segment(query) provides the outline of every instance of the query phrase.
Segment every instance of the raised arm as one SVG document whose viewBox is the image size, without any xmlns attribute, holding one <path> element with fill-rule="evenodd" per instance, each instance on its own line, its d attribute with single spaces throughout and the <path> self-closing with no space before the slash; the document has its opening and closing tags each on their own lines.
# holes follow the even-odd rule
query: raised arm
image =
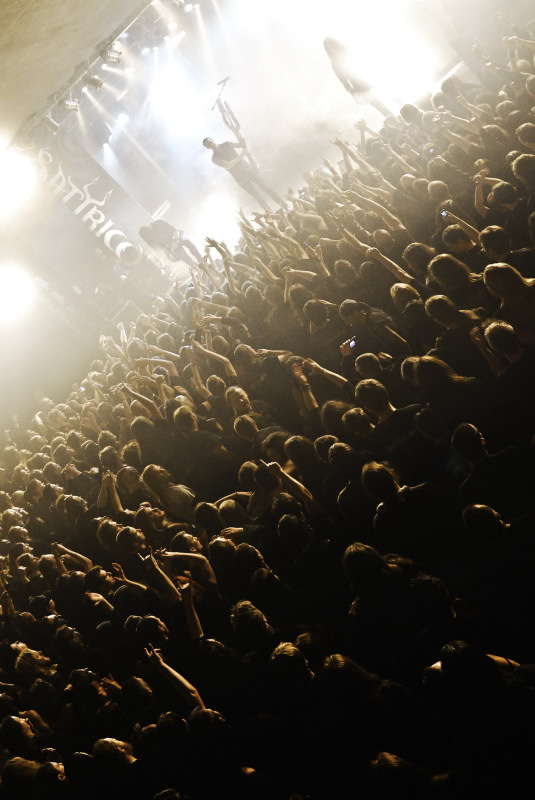
<svg viewBox="0 0 535 800">
<path fill-rule="evenodd" d="M 173 687 L 180 695 L 191 709 L 199 708 L 204 709 L 205 705 L 197 689 L 182 675 L 175 670 L 164 661 L 160 651 L 149 644 L 145 649 L 145 653 L 149 662 L 154 669 L 166 678 Z"/>
</svg>

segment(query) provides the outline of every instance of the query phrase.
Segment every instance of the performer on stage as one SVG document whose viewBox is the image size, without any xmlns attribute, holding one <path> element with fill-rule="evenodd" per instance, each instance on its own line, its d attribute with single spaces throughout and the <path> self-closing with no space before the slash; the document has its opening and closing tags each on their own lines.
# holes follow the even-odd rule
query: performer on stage
<svg viewBox="0 0 535 800">
<path fill-rule="evenodd" d="M 182 230 L 178 230 L 168 222 L 159 218 L 158 220 L 153 220 L 149 226 L 145 226 L 139 229 L 139 236 L 153 248 L 159 248 L 163 250 L 167 258 L 171 261 L 182 261 L 190 266 L 194 266 L 202 260 L 202 256 L 194 244 L 184 233 Z"/>
<path fill-rule="evenodd" d="M 258 171 L 251 163 L 246 142 L 232 142 L 228 141 L 217 144 L 210 138 L 205 138 L 202 145 L 213 151 L 212 159 L 213 163 L 225 169 L 231 174 L 238 184 L 248 192 L 265 210 L 270 210 L 260 191 L 272 198 L 278 205 L 284 207 L 284 200 L 262 180 Z"/>
<path fill-rule="evenodd" d="M 359 76 L 355 74 L 351 63 L 352 57 L 350 52 L 344 44 L 336 39 L 328 37 L 323 42 L 325 50 L 331 62 L 332 69 L 344 87 L 354 98 L 357 104 L 362 104 L 367 103 L 373 107 L 386 117 L 395 115 L 395 114 L 378 99 L 372 91 L 372 87 Z"/>
</svg>

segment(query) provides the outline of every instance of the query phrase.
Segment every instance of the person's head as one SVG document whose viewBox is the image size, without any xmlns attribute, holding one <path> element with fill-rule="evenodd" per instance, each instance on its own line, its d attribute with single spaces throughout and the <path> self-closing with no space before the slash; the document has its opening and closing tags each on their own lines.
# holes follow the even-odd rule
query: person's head
<svg viewBox="0 0 535 800">
<path fill-rule="evenodd" d="M 99 458 L 101 466 L 106 470 L 116 473 L 123 465 L 120 457 L 114 446 L 105 446 L 99 453 Z"/>
<path fill-rule="evenodd" d="M 124 466 L 117 472 L 116 479 L 117 487 L 120 492 L 127 495 L 132 493 L 142 485 L 142 481 L 138 472 L 133 466 Z"/>
<path fill-rule="evenodd" d="M 208 137 L 204 138 L 202 143 L 204 147 L 211 150 L 215 150 L 217 146 L 213 139 L 212 139 Z"/>
<path fill-rule="evenodd" d="M 399 181 L 399 185 L 402 191 L 406 194 L 413 195 L 413 188 L 415 176 L 409 173 L 404 173 L 401 177 Z"/>
<path fill-rule="evenodd" d="M 487 201 L 491 207 L 504 211 L 512 210 L 518 202 L 519 198 L 516 189 L 511 183 L 504 181 L 500 181 L 493 186 L 491 191 L 487 197 Z"/>
<path fill-rule="evenodd" d="M 363 466 L 361 474 L 361 481 L 364 488 L 368 495 L 378 502 L 389 503 L 393 501 L 397 495 L 399 488 L 399 479 L 393 470 L 385 464 L 373 461 L 368 463 Z"/>
<path fill-rule="evenodd" d="M 468 287 L 471 273 L 469 267 L 451 255 L 447 254 L 441 254 L 434 257 L 429 264 L 428 269 L 430 277 L 441 287 L 446 295 L 457 290 Z"/>
<path fill-rule="evenodd" d="M 463 509 L 462 516 L 463 525 L 475 542 L 481 545 L 488 545 L 498 540 L 505 532 L 507 527 L 499 513 L 489 506 L 481 504 L 469 504 Z"/>
<path fill-rule="evenodd" d="M 505 263 L 496 263 L 486 266 L 483 274 L 483 278 L 485 285 L 491 294 L 503 301 L 508 302 L 522 302 L 529 284 L 515 268 Z"/>
<path fill-rule="evenodd" d="M 345 430 L 342 420 L 343 414 L 353 406 L 340 400 L 328 400 L 322 405 L 320 412 L 320 418 L 324 429 L 329 433 L 339 438 L 343 438 Z"/>
<path fill-rule="evenodd" d="M 413 287 L 405 283 L 397 283 L 390 287 L 390 293 L 393 303 L 399 311 L 403 311 L 410 302 L 421 300 L 421 297 L 418 291 Z"/>
<path fill-rule="evenodd" d="M 460 423 L 453 432 L 451 441 L 453 449 L 460 455 L 470 462 L 477 462 L 485 458 L 487 454 L 484 438 L 478 429 L 473 425 L 469 423 Z"/>
<path fill-rule="evenodd" d="M 377 379 L 382 370 L 379 358 L 374 353 L 365 353 L 358 356 L 355 361 L 355 369 L 359 376 L 364 379 Z"/>
<path fill-rule="evenodd" d="M 535 154 L 521 154 L 512 164 L 513 175 L 524 183 L 530 193 L 535 189 Z"/>
<path fill-rule="evenodd" d="M 407 103 L 400 108 L 400 115 L 405 123 L 409 125 L 413 124 L 420 125 L 423 113 L 421 109 L 413 104 Z"/>
<path fill-rule="evenodd" d="M 163 621 L 158 617 L 151 614 L 147 614 L 137 621 L 135 629 L 135 635 L 141 647 L 151 643 L 154 647 L 161 647 L 165 646 L 169 639 L 169 630 Z"/>
<path fill-rule="evenodd" d="M 186 435 L 196 432 L 199 428 L 197 416 L 192 409 L 185 405 L 176 409 L 173 415 L 173 422 L 174 426 L 179 433 Z"/>
<path fill-rule="evenodd" d="M 252 442 L 257 434 L 259 429 L 255 420 L 250 416 L 246 414 L 243 414 L 235 418 L 233 427 L 236 434 L 244 440 Z"/>
<path fill-rule="evenodd" d="M 154 506 L 147 502 L 142 502 L 135 514 L 135 523 L 142 532 L 147 535 L 163 529 L 167 521 L 164 510 Z"/>
<path fill-rule="evenodd" d="M 116 544 L 120 553 L 127 558 L 143 551 L 146 545 L 146 541 L 145 536 L 140 529 L 129 526 L 126 526 L 119 529 L 116 536 Z"/>
<path fill-rule="evenodd" d="M 277 491 L 280 485 L 278 479 L 272 473 L 266 465 L 260 463 L 257 467 L 254 473 L 254 481 L 257 489 L 261 489 L 265 492 L 272 493 Z"/>
<path fill-rule="evenodd" d="M 219 397 L 219 396 L 223 395 L 227 387 L 226 383 L 220 376 L 216 375 L 210 375 L 207 380 L 206 383 L 207 388 L 211 395 Z"/>
<path fill-rule="evenodd" d="M 360 327 L 365 324 L 367 316 L 367 312 L 369 308 L 366 303 L 350 299 L 346 299 L 340 304 L 339 311 L 340 316 L 345 323 L 354 327 Z"/>
<path fill-rule="evenodd" d="M 373 430 L 373 426 L 369 417 L 365 411 L 361 407 L 356 407 L 348 410 L 344 415 L 342 419 L 343 423 L 351 434 L 359 439 L 364 439 L 370 435 Z"/>
<path fill-rule="evenodd" d="M 433 248 L 421 242 L 413 242 L 407 246 L 403 252 L 403 258 L 409 269 L 415 277 L 422 278 L 426 276 L 428 266 L 433 257 L 437 254 Z"/>
<path fill-rule="evenodd" d="M 425 310 L 428 316 L 435 322 L 445 327 L 454 326 L 459 318 L 459 310 L 455 303 L 450 298 L 445 295 L 435 295 L 427 299 L 425 306 Z"/>
<path fill-rule="evenodd" d="M 217 535 L 221 532 L 222 526 L 220 522 L 218 508 L 213 504 L 206 502 L 202 502 L 195 505 L 194 516 L 195 528 L 205 530 L 209 537 Z"/>
<path fill-rule="evenodd" d="M 299 468 L 305 468 L 312 465 L 317 462 L 317 458 L 312 440 L 300 435 L 295 435 L 286 439 L 284 445 L 284 449 L 287 457 Z"/>
<path fill-rule="evenodd" d="M 316 299 L 308 300 L 303 307 L 303 314 L 305 318 L 309 323 L 319 327 L 322 327 L 328 323 L 328 310 L 326 305 L 321 301 Z"/>
<path fill-rule="evenodd" d="M 355 279 L 356 275 L 355 267 L 348 260 L 340 259 L 334 262 L 334 271 L 337 279 L 344 284 L 349 284 Z"/>
<path fill-rule="evenodd" d="M 367 411 L 380 416 L 384 415 L 388 410 L 390 406 L 390 398 L 386 388 L 380 381 L 373 379 L 364 379 L 357 384 L 355 391 L 355 402 Z"/>
<path fill-rule="evenodd" d="M 320 461 L 324 464 L 328 464 L 329 460 L 329 451 L 331 446 L 338 441 L 337 437 L 331 434 L 327 434 L 317 437 L 314 441 L 314 449 Z M 344 415 L 351 407 L 351 405 L 342 416 L 342 420 Z"/>
<path fill-rule="evenodd" d="M 198 537 L 186 531 L 181 531 L 176 533 L 170 543 L 170 551 L 175 552 L 186 553 L 199 555 L 202 554 L 202 545 Z"/>
<path fill-rule="evenodd" d="M 115 553 L 116 539 L 117 533 L 121 526 L 114 520 L 107 518 L 103 518 L 99 524 L 97 530 L 96 539 L 104 550 L 109 553 Z"/>
<path fill-rule="evenodd" d="M 535 124 L 527 122 L 518 127 L 515 132 L 516 135 L 521 144 L 531 150 L 535 150 Z"/>
<path fill-rule="evenodd" d="M 470 250 L 474 245 L 473 241 L 467 233 L 457 224 L 453 224 L 446 227 L 442 234 L 442 239 L 448 250 L 450 252 L 456 255 L 460 255 Z"/>
<path fill-rule="evenodd" d="M 443 180 L 431 180 L 428 184 L 428 195 L 433 202 L 437 204 L 449 199 L 451 195 L 448 185 Z"/>
<path fill-rule="evenodd" d="M 116 779 L 118 773 L 120 774 L 125 768 L 135 761 L 132 745 L 128 742 L 109 737 L 95 740 L 92 749 L 92 753 L 97 770 L 102 771 L 108 780 L 112 777 Z"/>
<path fill-rule="evenodd" d="M 491 225 L 483 229 L 479 235 L 481 246 L 484 252 L 488 258 L 495 262 L 502 262 L 510 251 L 510 244 L 508 236 L 504 228 L 496 225 Z"/>
<path fill-rule="evenodd" d="M 342 562 L 343 569 L 354 593 L 360 595 L 377 589 L 388 571 L 388 567 L 383 557 L 372 547 L 359 542 L 354 542 L 345 551 Z"/>
<path fill-rule="evenodd" d="M 149 464 L 144 470 L 141 477 L 144 483 L 157 495 L 166 489 L 171 483 L 171 477 L 168 471 L 159 465 L 153 464 Z"/>
<path fill-rule="evenodd" d="M 446 392 L 459 377 L 448 363 L 440 359 L 433 356 L 423 356 L 415 361 L 414 365 L 415 375 L 417 383 L 424 391 L 433 392 Z"/>
<path fill-rule="evenodd" d="M 508 323 L 504 321 L 497 321 L 488 325 L 484 331 L 484 336 L 487 343 L 491 349 L 511 360 L 522 353 L 522 346 L 517 336 L 513 327 Z"/>
<path fill-rule="evenodd" d="M 225 398 L 229 406 L 236 416 L 249 413 L 252 409 L 250 401 L 246 391 L 242 388 L 238 386 L 230 386 L 225 393 Z"/>
<path fill-rule="evenodd" d="M 386 253 L 390 253 L 392 249 L 395 244 L 395 240 L 390 232 L 384 229 L 379 228 L 373 232 L 373 239 L 375 244 L 382 252 Z"/>
<path fill-rule="evenodd" d="M 62 762 L 50 761 L 43 762 L 19 756 L 15 756 L 6 761 L 1 774 L 2 788 L 6 798 L 13 798 L 24 797 L 30 800 L 37 800 L 41 798 L 49 800 L 61 794 L 62 784 L 64 777 L 64 766 Z"/>
<path fill-rule="evenodd" d="M 142 414 L 133 419 L 130 426 L 131 432 L 134 437 L 142 448 L 146 445 L 149 445 L 153 442 L 155 434 L 154 422 Z"/>
<path fill-rule="evenodd" d="M 535 100 L 535 75 L 530 75 L 526 80 L 525 86 L 526 90 L 531 97 Z"/>
<path fill-rule="evenodd" d="M 269 676 L 275 683 L 279 689 L 287 692 L 292 695 L 295 692 L 303 689 L 312 681 L 313 676 L 305 657 L 299 649 L 293 644 L 289 642 L 285 642 L 278 644 L 271 655 L 269 661 Z"/>
<path fill-rule="evenodd" d="M 248 600 L 241 600 L 234 605 L 231 609 L 230 618 L 230 622 L 233 632 L 240 642 L 252 648 L 257 643 L 262 642 L 270 631 L 269 625 L 263 613 Z"/>
</svg>

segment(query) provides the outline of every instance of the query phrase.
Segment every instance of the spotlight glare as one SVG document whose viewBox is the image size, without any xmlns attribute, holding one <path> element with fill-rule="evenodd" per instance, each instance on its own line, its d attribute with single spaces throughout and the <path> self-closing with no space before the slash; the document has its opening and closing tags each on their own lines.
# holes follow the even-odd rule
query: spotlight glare
<svg viewBox="0 0 535 800">
<path fill-rule="evenodd" d="M 50 114 L 41 116 L 41 120 L 43 124 L 49 131 L 55 135 L 59 130 L 61 126 L 52 118 Z"/>
<path fill-rule="evenodd" d="M 193 10 L 194 6 L 192 3 L 186 3 L 184 6 L 184 11 L 185 13 L 189 13 Z"/>
<path fill-rule="evenodd" d="M 19 209 L 29 198 L 35 189 L 36 183 L 36 169 L 33 161 L 18 151 L 11 149 L 6 149 L 0 155 L 0 216 L 4 218 L 14 211 Z"/>
<path fill-rule="evenodd" d="M 0 267 L 0 324 L 4 325 L 13 321 L 23 315 L 31 307 L 35 294 L 35 287 L 33 281 L 25 272 L 11 264 L 5 264 Z"/>
<path fill-rule="evenodd" d="M 103 81 L 96 75 L 90 75 L 89 73 L 84 77 L 83 81 L 86 86 L 91 86 L 97 91 L 101 90 L 103 85 Z"/>
<path fill-rule="evenodd" d="M 144 47 L 141 51 L 141 55 L 146 55 L 150 52 L 150 48 L 148 47 Z"/>
<path fill-rule="evenodd" d="M 121 52 L 113 47 L 105 48 L 99 52 L 102 59 L 106 62 L 111 63 L 119 63 L 121 60 Z"/>
</svg>

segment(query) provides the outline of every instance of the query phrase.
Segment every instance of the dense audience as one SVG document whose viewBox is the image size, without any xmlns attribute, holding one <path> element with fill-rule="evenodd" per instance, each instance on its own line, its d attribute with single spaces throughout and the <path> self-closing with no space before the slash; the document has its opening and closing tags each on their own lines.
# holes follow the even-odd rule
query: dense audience
<svg viewBox="0 0 535 800">
<path fill-rule="evenodd" d="M 535 510 L 533 505 L 535 398 L 535 29 L 505 39 L 502 64 L 483 56 L 479 81 L 470 84 L 449 76 L 426 110 L 407 104 L 376 133 L 359 121 L 356 142 L 337 141 L 341 159 L 306 175 L 303 190 L 286 195 L 286 208 L 240 217 L 242 237 L 236 249 L 210 238 L 188 281 L 154 300 L 154 311 L 100 339 L 100 355 L 63 404 L 44 398 L 28 429 L 15 424 L 3 434 L 0 494 L 0 600 L 1 606 L 0 729 L 2 798 L 230 798 L 462 798 L 479 794 L 501 797 L 530 781 L 535 681 Z"/>
</svg>

